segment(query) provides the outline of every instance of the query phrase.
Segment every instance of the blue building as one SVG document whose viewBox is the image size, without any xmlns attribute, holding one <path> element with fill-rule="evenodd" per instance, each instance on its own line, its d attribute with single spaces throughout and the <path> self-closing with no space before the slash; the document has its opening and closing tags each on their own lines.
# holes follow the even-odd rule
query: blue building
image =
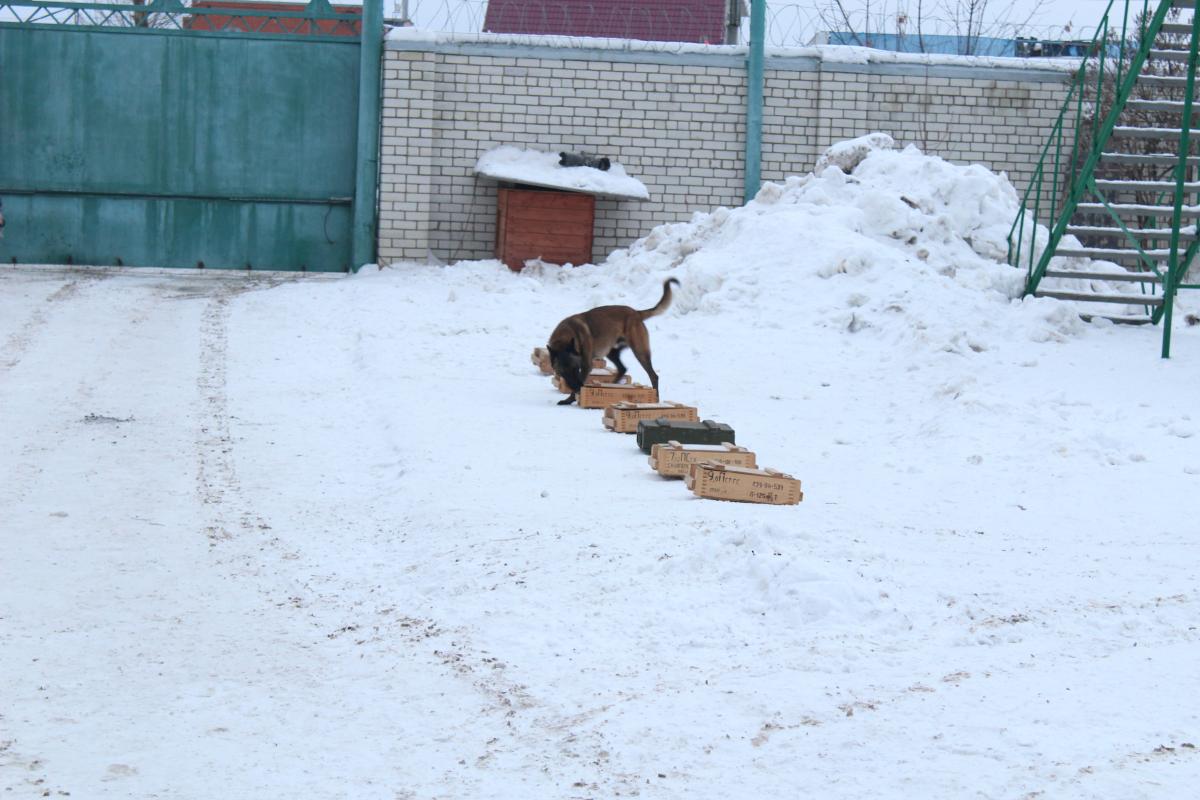
<svg viewBox="0 0 1200 800">
<path fill-rule="evenodd" d="M 1090 43 L 1084 41 L 1044 40 L 1024 37 L 1010 38 L 986 37 L 969 37 L 933 34 L 918 36 L 914 34 L 860 33 L 840 31 L 819 34 L 814 43 L 866 47 L 894 52 L 1011 57 L 1081 57 L 1085 55 Z"/>
</svg>

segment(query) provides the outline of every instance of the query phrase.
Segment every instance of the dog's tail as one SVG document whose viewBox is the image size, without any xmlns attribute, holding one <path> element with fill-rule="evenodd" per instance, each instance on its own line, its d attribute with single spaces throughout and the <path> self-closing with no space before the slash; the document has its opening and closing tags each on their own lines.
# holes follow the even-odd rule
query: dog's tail
<svg viewBox="0 0 1200 800">
<path fill-rule="evenodd" d="M 679 281 L 674 278 L 668 278 L 663 285 L 663 295 L 659 302 L 652 308 L 638 311 L 639 317 L 643 320 L 663 313 L 669 306 L 672 300 L 672 292 L 671 288 L 672 284 L 678 285 Z"/>
</svg>

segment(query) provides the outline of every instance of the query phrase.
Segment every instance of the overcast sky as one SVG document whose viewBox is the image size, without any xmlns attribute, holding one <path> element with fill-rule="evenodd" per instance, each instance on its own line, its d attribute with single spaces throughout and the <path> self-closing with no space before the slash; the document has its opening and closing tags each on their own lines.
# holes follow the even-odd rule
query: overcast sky
<svg viewBox="0 0 1200 800">
<path fill-rule="evenodd" d="M 1028 19 L 1033 32 L 1039 34 L 1053 33 L 1049 29 L 1071 28 L 1065 33 L 1072 38 L 1077 38 L 1086 33 L 1086 38 L 1090 38 L 1108 6 L 1108 0 L 999 0 L 986 0 L 986 14 L 992 20 L 1001 20 L 1013 23 L 1023 22 Z M 843 4 L 852 15 L 870 8 L 873 16 L 883 15 L 892 19 L 899 10 L 907 10 L 910 16 L 916 16 L 918 0 L 842 0 Z M 923 5 L 925 17 L 945 18 L 954 16 L 953 9 L 965 7 L 969 0 L 924 0 Z M 832 0 L 767 0 L 768 13 L 781 13 L 789 6 L 800 8 L 809 7 L 815 9 L 832 6 Z M 1115 5 L 1124 8 L 1123 0 L 1116 0 Z M 1152 0 L 1151 6 L 1157 5 L 1157 0 Z"/>
<path fill-rule="evenodd" d="M 1034 24 L 1038 26 L 1062 27 L 1070 23 L 1074 29 L 1087 28 L 1090 34 L 1101 19 L 1108 6 L 1108 0 L 1048 0 L 1039 4 L 1036 0 L 1011 0 L 1011 3 L 1003 0 L 990 0 L 989 9 L 1000 9 L 1011 4 L 1014 10 L 1013 18 L 1023 18 L 1036 9 L 1037 13 Z M 1116 0 L 1123 10 L 1124 5 L 1120 0 Z M 1158 3 L 1153 1 L 1152 7 Z"/>
</svg>

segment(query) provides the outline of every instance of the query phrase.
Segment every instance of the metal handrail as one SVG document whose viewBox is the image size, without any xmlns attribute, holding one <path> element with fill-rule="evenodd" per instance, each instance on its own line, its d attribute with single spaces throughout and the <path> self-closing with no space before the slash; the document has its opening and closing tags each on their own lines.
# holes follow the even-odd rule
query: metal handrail
<svg viewBox="0 0 1200 800">
<path fill-rule="evenodd" d="M 1189 135 L 1191 127 L 1198 49 L 1200 42 L 1200 12 L 1193 15 L 1183 113 L 1180 136 L 1179 159 L 1175 172 L 1175 193 L 1170 244 L 1168 273 L 1164 282 L 1162 313 L 1163 326 L 1162 357 L 1168 359 L 1170 352 L 1171 331 L 1174 297 L 1182 277 L 1182 272 L 1188 267 L 1189 259 L 1180 260 L 1178 254 L 1179 232 L 1183 199 L 1183 187 L 1187 173 L 1187 158 L 1189 150 Z M 1189 248 L 1189 255 L 1194 255 L 1196 245 L 1194 241 Z"/>
<path fill-rule="evenodd" d="M 1073 214 L 1075 205 L 1087 191 L 1103 148 L 1109 139 L 1162 24 L 1172 6 L 1171 0 L 1161 0 L 1152 18 L 1147 21 L 1151 0 L 1123 0 L 1119 35 L 1110 23 L 1115 0 L 1110 1 L 1088 49 L 1089 54 L 1074 73 L 1068 94 L 1041 153 L 1031 182 L 1023 196 L 1021 206 L 1008 234 L 1008 262 L 1016 266 L 1026 265 L 1026 291 L 1035 290 Z M 1038 251 L 1037 222 L 1042 213 L 1044 203 L 1053 222 L 1044 248 Z M 1102 108 L 1106 70 L 1110 60 L 1115 62 L 1111 68 L 1111 80 L 1115 90 L 1111 105 Z M 1085 110 L 1091 113 L 1091 138 L 1086 154 L 1081 152 L 1083 127 L 1086 123 Z M 1136 28 L 1130 21 L 1130 10 L 1141 6 Z M 1092 60 L 1096 59 L 1094 87 L 1088 75 Z M 1069 146 L 1068 162 L 1063 165 L 1064 151 Z"/>
</svg>

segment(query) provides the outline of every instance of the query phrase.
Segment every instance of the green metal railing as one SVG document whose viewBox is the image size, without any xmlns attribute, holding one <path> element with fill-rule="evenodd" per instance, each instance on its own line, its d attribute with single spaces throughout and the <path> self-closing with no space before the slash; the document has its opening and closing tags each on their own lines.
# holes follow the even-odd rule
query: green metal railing
<svg viewBox="0 0 1200 800">
<path fill-rule="evenodd" d="M 1114 0 L 1110 0 L 1104 16 L 1088 48 L 1089 55 L 1075 72 L 1067 97 L 1042 151 L 1031 182 L 1022 199 L 1022 206 L 1009 232 L 1009 263 L 1027 267 L 1027 291 L 1035 289 L 1078 203 L 1087 189 L 1103 146 L 1109 138 L 1170 5 L 1170 0 L 1163 0 L 1153 22 L 1145 25 L 1150 0 L 1135 3 L 1144 11 L 1137 19 L 1144 26 L 1134 29 L 1130 17 L 1131 0 L 1125 0 L 1120 30 L 1117 34 L 1111 19 Z M 1036 234 L 1036 222 L 1045 214 L 1054 219 L 1049 239 L 1040 250 Z M 1105 104 L 1104 97 L 1106 75 L 1117 88 L 1111 101 Z M 1133 239 L 1123 223 L 1117 218 L 1116 223 Z"/>
<path fill-rule="evenodd" d="M 1095 171 L 1166 19 L 1173 8 L 1172 0 L 1110 0 L 1083 62 L 1073 76 L 1068 95 L 1047 140 L 1008 236 L 1008 263 L 1026 269 L 1026 293 L 1036 291 L 1080 203 L 1089 197 L 1101 203 L 1117 229 L 1121 231 L 1143 270 L 1159 278 L 1163 288 L 1162 304 L 1150 311 L 1153 323 L 1164 321 L 1163 357 L 1169 354 L 1171 312 L 1175 292 L 1181 287 L 1180 278 L 1196 254 L 1198 243 L 1194 240 L 1181 256 L 1178 249 L 1189 145 L 1200 14 L 1193 19 L 1187 74 L 1187 86 L 1179 144 L 1179 161 L 1173 169 L 1174 188 L 1169 260 L 1164 273 L 1161 263 L 1146 254 L 1143 241 L 1124 221 L 1095 184 Z M 1050 218 L 1047 234 L 1039 240 L 1038 219 Z M 1143 292 L 1154 294 L 1156 283 L 1143 284 Z"/>
<path fill-rule="evenodd" d="M 1162 357 L 1167 359 L 1170 354 L 1171 333 L 1174 297 L 1180 285 L 1183 272 L 1188 268 L 1197 248 L 1197 240 L 1192 241 L 1183 260 L 1178 259 L 1178 248 L 1183 198 L 1183 184 L 1186 178 L 1190 128 L 1191 129 L 1197 60 L 1197 47 L 1200 42 L 1200 12 L 1193 15 L 1190 39 L 1187 76 L 1179 146 L 1179 161 L 1175 171 L 1176 185 L 1172 218 L 1172 232 L 1170 241 L 1169 266 L 1164 285 Z"/>
</svg>

